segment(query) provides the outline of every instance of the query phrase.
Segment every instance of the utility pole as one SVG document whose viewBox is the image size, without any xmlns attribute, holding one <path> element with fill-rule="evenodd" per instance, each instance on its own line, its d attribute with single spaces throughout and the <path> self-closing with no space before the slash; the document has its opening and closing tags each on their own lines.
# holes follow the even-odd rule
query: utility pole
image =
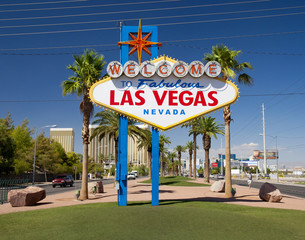
<svg viewBox="0 0 305 240">
<path fill-rule="evenodd" d="M 267 172 L 267 165 L 266 150 L 266 141 L 265 137 L 266 139 L 265 126 L 265 118 L 264 113 L 265 109 L 264 106 L 264 102 L 262 105 L 263 124 L 263 137 L 264 153 L 264 173 L 266 176 Z"/>
<path fill-rule="evenodd" d="M 278 159 L 278 155 L 277 140 L 277 136 L 275 136 L 275 142 L 276 148 L 276 152 L 277 166 L 277 183 L 279 183 L 279 172 Z"/>
</svg>

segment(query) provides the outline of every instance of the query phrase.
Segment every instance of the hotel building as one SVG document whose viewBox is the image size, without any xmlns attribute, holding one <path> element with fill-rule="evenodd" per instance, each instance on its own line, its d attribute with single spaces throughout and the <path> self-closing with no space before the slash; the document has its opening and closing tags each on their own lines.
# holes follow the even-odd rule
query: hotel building
<svg viewBox="0 0 305 240">
<path fill-rule="evenodd" d="M 114 164 L 115 152 L 115 145 L 113 137 L 111 138 L 110 139 L 108 135 L 103 138 L 99 141 L 99 136 L 94 137 L 90 142 L 89 147 L 89 157 L 93 159 L 95 163 L 96 162 L 99 162 L 99 157 L 102 153 L 106 159 L 106 163 L 112 162 L 109 164 L 112 165 Z M 137 140 L 132 138 L 128 135 L 128 146 L 127 159 L 128 163 L 132 163 L 135 167 L 142 164 L 146 166 L 148 166 L 148 156 L 147 149 L 143 148 L 139 150 L 137 148 Z M 91 135 L 94 130 L 98 125 L 90 125 L 89 128 L 89 134 Z M 112 166 L 105 166 L 106 169 Z M 139 126 L 139 127 L 143 127 L 144 125 L 143 126 Z"/>
<path fill-rule="evenodd" d="M 74 152 L 74 129 L 72 128 L 50 128 L 50 138 L 53 139 L 61 144 L 65 151 L 66 152 Z"/>
</svg>

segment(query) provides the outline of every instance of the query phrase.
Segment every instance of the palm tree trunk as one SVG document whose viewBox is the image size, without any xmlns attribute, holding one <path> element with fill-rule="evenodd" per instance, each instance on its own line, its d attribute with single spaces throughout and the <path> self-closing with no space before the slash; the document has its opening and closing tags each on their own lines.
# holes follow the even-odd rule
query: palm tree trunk
<svg viewBox="0 0 305 240">
<path fill-rule="evenodd" d="M 205 149 L 205 172 L 204 176 L 205 178 L 205 182 L 208 183 L 210 182 L 209 171 L 209 149 Z"/>
<path fill-rule="evenodd" d="M 114 138 L 115 148 L 115 169 L 116 169 L 118 169 L 117 168 L 118 158 L 118 138 Z M 114 176 L 114 187 L 116 183 L 116 180 L 117 170 L 116 170 L 115 171 Z"/>
<path fill-rule="evenodd" d="M 192 154 L 189 154 L 189 172 L 191 178 L 192 176 Z"/>
<path fill-rule="evenodd" d="M 196 140 L 197 138 L 196 134 L 193 134 L 194 149 L 194 154 L 193 156 L 194 160 L 193 171 L 194 177 L 196 180 L 196 160 L 197 146 Z"/>
<path fill-rule="evenodd" d="M 178 155 L 179 159 L 179 166 L 178 173 L 180 177 L 181 175 L 181 151 Z"/>
<path fill-rule="evenodd" d="M 225 123 L 225 159 L 226 163 L 225 170 L 225 196 L 226 198 L 230 198 L 233 197 L 232 192 L 232 188 L 231 169 L 231 164 L 230 159 L 231 155 L 230 142 L 230 129 L 231 115 L 230 106 L 226 106 L 224 109 L 223 115 Z"/>
<path fill-rule="evenodd" d="M 88 199 L 88 154 L 87 155 L 84 153 L 88 152 L 88 144 L 83 143 L 83 156 L 82 173 L 82 181 L 80 195 L 79 199 L 81 200 L 85 200 Z"/>
<path fill-rule="evenodd" d="M 150 150 L 148 153 L 149 167 L 149 178 L 152 179 L 152 153 Z"/>
<path fill-rule="evenodd" d="M 89 99 L 89 90 L 86 90 L 86 91 L 83 96 L 83 100 L 80 107 L 83 113 L 83 126 L 82 130 L 83 148 L 83 164 L 82 179 L 82 183 L 79 200 L 84 200 L 88 199 L 88 154 L 89 134 L 89 129 L 90 117 L 93 107 L 93 106 Z"/>
<path fill-rule="evenodd" d="M 160 155 L 160 162 L 161 172 L 161 176 L 164 176 L 163 162 L 163 152 L 161 152 Z"/>
</svg>

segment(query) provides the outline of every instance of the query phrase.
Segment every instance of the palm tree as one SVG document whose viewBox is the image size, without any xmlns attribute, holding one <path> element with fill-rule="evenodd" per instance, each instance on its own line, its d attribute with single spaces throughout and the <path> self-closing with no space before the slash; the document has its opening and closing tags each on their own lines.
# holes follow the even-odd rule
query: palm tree
<svg viewBox="0 0 305 240">
<path fill-rule="evenodd" d="M 248 74 L 244 73 L 245 69 L 250 68 L 248 69 L 253 69 L 251 64 L 247 62 L 241 62 L 243 63 L 238 62 L 237 58 L 241 51 L 230 50 L 227 46 L 220 45 L 216 45 L 216 46 L 212 48 L 212 53 L 208 54 L 205 54 L 204 61 L 212 61 L 212 60 L 216 61 L 221 65 L 222 71 L 222 78 L 227 81 L 229 79 L 234 79 L 238 74 L 237 82 L 250 86 L 253 85 L 253 80 Z M 230 144 L 230 131 L 231 113 L 230 106 L 225 106 L 223 114 L 225 125 L 225 155 L 226 163 L 225 178 L 226 182 L 225 189 L 225 197 L 229 198 L 233 196 L 232 193 L 231 165 L 230 160 L 231 151 Z"/>
<path fill-rule="evenodd" d="M 161 176 L 164 176 L 164 169 L 163 156 L 165 152 L 166 149 L 164 145 L 166 144 L 170 144 L 171 142 L 169 138 L 164 135 L 160 135 L 159 138 L 159 148 L 161 168 Z"/>
<path fill-rule="evenodd" d="M 192 135 L 193 135 L 193 144 L 194 142 L 193 149 L 193 155 L 194 153 L 193 162 L 193 170 L 195 180 L 196 178 L 196 163 L 197 147 L 197 137 L 198 133 L 195 131 L 195 127 L 197 123 L 197 119 L 196 119 L 192 121 L 182 125 L 182 127 L 188 127 L 190 128 L 189 132 L 189 136 Z M 192 177 L 192 170 L 190 167 L 190 177 Z M 190 162 L 190 166 L 192 165 Z"/>
<path fill-rule="evenodd" d="M 174 176 L 174 159 L 178 157 L 177 156 L 176 152 L 168 152 L 168 157 L 171 161 L 171 175 Z"/>
<path fill-rule="evenodd" d="M 215 120 L 216 119 L 209 116 L 208 117 L 204 116 L 199 119 L 196 126 L 196 131 L 200 134 L 202 134 L 202 137 L 203 147 L 205 151 L 205 180 L 208 184 L 209 182 L 209 151 L 211 147 L 211 139 L 212 135 L 216 140 L 217 138 L 217 134 L 224 134 L 223 127 L 223 125 L 216 122 Z"/>
<path fill-rule="evenodd" d="M 186 151 L 186 150 L 185 146 L 177 145 L 175 149 L 175 150 L 178 154 L 179 167 L 178 171 L 178 175 L 181 176 L 181 153 Z"/>
<path fill-rule="evenodd" d="M 99 136 L 99 140 L 102 140 L 105 136 L 109 136 L 109 140 L 113 138 L 115 145 L 115 164 L 119 163 L 118 162 L 118 148 L 119 126 L 119 115 L 109 111 L 102 111 L 95 114 L 95 118 L 98 118 L 92 122 L 94 123 L 92 124 L 98 124 L 98 127 L 93 130 L 91 137 L 90 135 L 90 139 L 92 139 L 96 136 Z M 128 120 L 128 135 L 134 139 L 134 138 L 138 138 L 141 133 L 141 129 L 134 125 L 134 121 Z"/>
<path fill-rule="evenodd" d="M 186 144 L 186 150 L 188 150 L 189 154 L 189 165 L 190 177 L 192 173 L 192 157 L 194 148 L 194 144 L 193 141 L 188 141 Z"/>
<path fill-rule="evenodd" d="M 89 98 L 89 93 L 90 87 L 100 79 L 101 73 L 104 68 L 105 63 L 103 55 L 98 55 L 96 51 L 92 50 L 86 50 L 83 55 L 74 55 L 73 57 L 75 61 L 72 65 L 68 65 L 67 68 L 73 71 L 74 75 L 67 80 L 62 83 L 63 95 L 70 94 L 77 94 L 79 97 L 82 96 L 82 101 L 80 104 L 80 110 L 83 115 L 82 140 L 83 138 L 83 162 L 82 181 L 82 185 L 79 199 L 83 200 L 88 199 L 88 155 L 89 133 L 89 128 L 90 118 L 93 112 L 94 108 L 92 103 Z"/>
<path fill-rule="evenodd" d="M 137 140 L 138 147 L 137 145 L 137 147 L 138 149 L 147 148 L 148 156 L 148 160 L 149 176 L 150 180 L 152 176 L 152 133 L 151 131 L 146 129 L 142 129 L 141 132 L 142 130 L 141 134 Z"/>
</svg>

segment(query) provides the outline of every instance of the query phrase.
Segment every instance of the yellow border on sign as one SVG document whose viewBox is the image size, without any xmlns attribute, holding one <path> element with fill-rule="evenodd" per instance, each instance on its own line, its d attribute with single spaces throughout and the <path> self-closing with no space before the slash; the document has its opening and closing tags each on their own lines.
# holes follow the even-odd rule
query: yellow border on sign
<svg viewBox="0 0 305 240">
<path fill-rule="evenodd" d="M 235 91 L 235 95 L 233 99 L 227 103 L 216 107 L 193 116 L 171 125 L 164 127 L 158 125 L 151 122 L 138 117 L 123 111 L 102 103 L 98 101 L 93 98 L 93 91 L 96 86 L 105 82 L 112 80 L 110 77 L 105 77 L 91 86 L 89 93 L 90 98 L 92 102 L 99 106 L 106 108 L 110 110 L 134 119 L 141 122 L 148 124 L 153 127 L 160 129 L 164 131 L 178 126 L 195 118 L 208 114 L 224 107 L 232 104 L 237 100 L 239 96 L 239 92 L 237 87 L 234 82 L 224 80 L 220 78 L 213 78 L 216 80 L 221 81 L 227 83 L 233 87 Z M 168 57 L 163 56 L 156 59 L 152 60 L 153 63 L 157 62 L 161 60 L 168 60 L 174 63 L 178 61 Z"/>
</svg>

